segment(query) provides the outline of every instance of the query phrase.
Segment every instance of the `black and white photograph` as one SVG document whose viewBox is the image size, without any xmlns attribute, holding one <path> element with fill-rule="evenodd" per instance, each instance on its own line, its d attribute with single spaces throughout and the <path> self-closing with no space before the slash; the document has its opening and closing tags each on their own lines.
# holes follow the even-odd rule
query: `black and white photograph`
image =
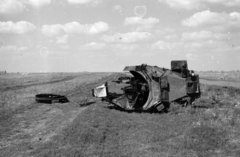
<svg viewBox="0 0 240 157">
<path fill-rule="evenodd" d="M 240 151 L 240 0 L 0 0 L 0 157 L 240 157 Z"/>
</svg>

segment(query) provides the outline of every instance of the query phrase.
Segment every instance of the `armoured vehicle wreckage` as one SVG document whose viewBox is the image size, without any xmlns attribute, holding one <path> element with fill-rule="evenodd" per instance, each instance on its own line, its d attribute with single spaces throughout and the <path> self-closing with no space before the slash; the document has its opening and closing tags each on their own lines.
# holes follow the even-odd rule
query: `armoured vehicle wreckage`
<svg viewBox="0 0 240 157">
<path fill-rule="evenodd" d="M 124 71 L 130 72 L 132 76 L 119 77 L 118 80 L 112 81 L 119 84 L 124 84 L 125 86 L 121 89 L 123 94 L 119 94 L 109 91 L 107 82 L 104 85 L 97 87 L 92 90 L 92 93 L 94 97 L 102 98 L 102 100 L 109 102 L 115 106 L 125 110 L 155 110 L 159 111 L 166 110 L 166 111 L 170 108 L 171 104 L 184 105 L 184 106 L 193 104 L 196 98 L 198 98 L 201 96 L 199 79 L 199 75 L 195 74 L 193 70 L 188 70 L 187 60 L 176 60 L 171 62 L 171 69 L 162 68 L 155 66 L 151 66 L 144 64 L 136 66 L 125 66 Z"/>
</svg>

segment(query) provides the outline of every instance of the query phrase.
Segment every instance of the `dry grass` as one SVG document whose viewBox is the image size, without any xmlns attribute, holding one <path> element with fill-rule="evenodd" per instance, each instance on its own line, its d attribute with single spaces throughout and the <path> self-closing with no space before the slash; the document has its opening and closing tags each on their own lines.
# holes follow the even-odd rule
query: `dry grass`
<svg viewBox="0 0 240 157">
<path fill-rule="evenodd" d="M 17 74 L 13 74 L 13 78 L 9 80 L 5 80 L 5 84 L 0 84 L 1 93 L 0 98 L 1 103 L 0 109 L 5 110 L 15 110 L 21 106 L 28 106 L 34 102 L 34 98 L 36 94 L 45 93 L 54 93 L 58 94 L 69 95 L 73 92 L 77 90 L 81 86 L 84 84 L 89 84 L 106 76 L 111 74 L 103 73 L 72 73 L 74 74 L 68 73 L 64 74 L 60 73 L 61 74 L 53 74 L 53 76 L 50 74 L 45 74 L 20 75 L 20 80 Z M 30 82 L 28 81 L 33 82 L 27 86 L 26 88 L 26 82 Z M 6 84 L 8 85 L 8 89 L 4 89 Z M 10 78 L 12 76 L 7 76 Z M 4 76 L 6 75 L 1 75 Z"/>
<path fill-rule="evenodd" d="M 145 113 L 133 112 L 126 112 L 106 107 L 106 103 L 91 105 L 79 116 L 74 120 L 73 124 L 69 125 L 63 132 L 46 145 L 32 152 L 30 155 L 37 156 L 102 156 L 106 157 L 111 156 L 159 156 L 168 157 L 172 156 L 179 157 L 194 156 L 199 157 L 203 156 L 205 157 L 220 156 L 224 157 L 229 156 L 238 156 L 240 149 L 240 133 L 238 132 L 240 125 L 240 110 L 238 104 L 234 103 L 238 100 L 238 89 L 230 88 L 228 89 L 219 87 L 205 86 L 201 87 L 207 91 L 202 98 L 207 100 L 212 103 L 209 105 L 203 103 L 196 108 L 179 108 L 179 111 L 174 114 Z M 219 104 L 223 98 L 225 100 L 224 104 Z M 212 97 L 217 94 L 219 99 Z M 201 105 L 207 107 L 209 108 L 201 108 Z"/>
<path fill-rule="evenodd" d="M 206 71 L 202 72 L 197 72 L 200 76 L 202 78 L 217 80 L 221 80 L 236 81 L 240 81 L 240 71 L 221 71 L 223 72 L 215 71 Z"/>
<path fill-rule="evenodd" d="M 2 116 L 0 121 L 1 125 L 0 130 L 1 135 L 0 138 L 4 138 L 7 132 L 11 131 L 11 127 L 16 126 L 16 121 L 11 121 L 11 114 L 18 112 L 31 110 L 37 114 L 38 104 L 33 103 L 35 94 L 46 92 L 52 92 L 67 95 L 71 103 L 75 107 L 67 109 L 75 110 L 80 107 L 87 106 L 84 111 L 69 122 L 65 128 L 54 135 L 51 140 L 33 145 L 32 143 L 25 143 L 26 148 L 16 147 L 10 147 L 7 149 L 0 149 L 1 152 L 5 152 L 4 156 L 10 156 L 11 149 L 16 152 L 12 154 L 18 154 L 19 150 L 24 150 L 21 156 L 101 156 L 105 157 L 112 156 L 139 156 L 186 157 L 214 157 L 239 156 L 240 152 L 240 89 L 231 87 L 221 87 L 215 86 L 201 85 L 202 93 L 202 97 L 196 101 L 195 108 L 190 107 L 184 108 L 177 108 L 175 112 L 170 114 L 131 112 L 120 111 L 106 106 L 108 104 L 99 102 L 92 104 L 93 98 L 90 97 L 91 93 L 89 84 L 94 83 L 107 74 L 85 74 L 70 80 L 48 84 L 35 85 L 20 89 L 4 91 L 1 95 L 2 107 Z M 1 123 L 7 121 L 3 119 L 8 119 L 8 123 Z M 100 83 L 104 83 L 104 79 Z"/>
<path fill-rule="evenodd" d="M 210 86 L 202 85 L 203 95 L 197 102 L 198 107 L 203 106 L 207 108 L 198 113 L 198 120 L 194 122 L 190 129 L 185 133 L 185 149 L 189 149 L 195 152 L 196 156 L 237 156 L 240 152 L 240 133 L 237 132 L 240 128 L 240 89 L 231 87 L 226 87 Z"/>
<path fill-rule="evenodd" d="M 5 77 L 5 81 L 4 84 L 0 84 L 0 92 L 1 90 L 0 99 L 0 139 L 3 140 L 16 133 L 15 130 L 19 125 L 19 120 L 15 115 L 24 114 L 29 110 L 36 110 L 42 105 L 35 102 L 35 95 L 41 93 L 51 93 L 62 94 L 68 96 L 69 100 L 72 101 L 71 106 L 78 106 L 77 101 L 81 98 L 80 94 L 84 94 L 89 97 L 91 95 L 90 91 L 84 91 L 78 90 L 85 84 L 90 84 L 95 83 L 99 80 L 104 79 L 104 77 L 109 76 L 111 73 L 76 73 L 71 75 L 70 73 L 64 74 L 60 73 L 61 74 L 54 74 L 51 77 L 50 74 L 40 74 L 21 75 L 13 74 L 3 75 L 0 77 Z M 79 91 L 78 95 L 72 96 L 73 91 Z M 26 82 L 28 79 L 31 83 L 23 84 L 24 80 Z M 10 75 L 14 75 L 12 79 Z M 5 85 L 9 85 L 6 89 Z M 38 75 L 42 76 L 38 78 Z M 72 79 L 65 79 L 70 78 Z"/>
</svg>

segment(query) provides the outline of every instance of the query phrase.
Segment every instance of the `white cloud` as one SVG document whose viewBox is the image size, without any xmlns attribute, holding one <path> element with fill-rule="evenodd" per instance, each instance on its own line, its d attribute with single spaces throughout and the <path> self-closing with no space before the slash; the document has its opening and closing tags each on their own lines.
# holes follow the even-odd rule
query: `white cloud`
<svg viewBox="0 0 240 157">
<path fill-rule="evenodd" d="M 197 60 L 199 59 L 199 56 L 195 54 L 189 53 L 186 54 L 186 59 L 189 60 L 194 60 L 192 61 Z"/>
<path fill-rule="evenodd" d="M 122 6 L 120 5 L 115 5 L 114 7 L 113 5 L 113 10 L 116 11 L 117 11 L 121 12 L 122 8 Z"/>
<path fill-rule="evenodd" d="M 59 35 L 65 32 L 64 30 L 64 26 L 60 24 L 56 24 L 52 25 L 43 25 L 41 31 L 44 35 L 48 36 Z"/>
<path fill-rule="evenodd" d="M 140 24 L 143 25 L 153 25 L 160 22 L 159 21 L 157 18 L 150 17 L 146 19 L 144 19 L 140 17 L 128 17 L 130 18 L 126 18 L 124 22 L 124 25 Z"/>
<path fill-rule="evenodd" d="M 199 10 L 203 9 L 205 10 L 207 8 L 206 5 L 211 4 L 217 4 L 227 6 L 236 6 L 240 7 L 240 0 L 159 0 L 160 3 L 165 3 L 170 6 L 168 7 L 175 8 L 181 8 L 191 10 L 195 9 L 199 9 Z"/>
<path fill-rule="evenodd" d="M 194 7 L 198 4 L 199 0 L 159 0 L 159 2 L 162 2 L 167 4 L 172 8 L 178 8 L 191 9 L 196 8 Z"/>
<path fill-rule="evenodd" d="M 205 2 L 207 2 L 217 4 L 221 4 L 227 6 L 240 6 L 240 0 L 205 0 Z"/>
<path fill-rule="evenodd" d="M 17 46 L 13 45 L 8 45 L 0 47 L 0 52 L 11 51 L 16 51 L 17 50 Z"/>
<path fill-rule="evenodd" d="M 108 24 L 104 22 L 98 22 L 93 24 L 89 24 L 81 25 L 80 23 L 76 22 L 69 22 L 71 23 L 66 23 L 64 26 L 64 28 L 67 33 L 74 34 L 96 34 L 107 31 L 109 28 Z"/>
<path fill-rule="evenodd" d="M 24 51 L 28 50 L 29 48 L 25 46 L 17 47 L 19 46 L 13 45 L 6 45 L 1 47 L 0 48 L 0 53 L 12 54 L 16 54 L 21 52 Z"/>
<path fill-rule="evenodd" d="M 228 38 L 228 34 L 216 33 L 214 33 L 210 31 L 201 31 L 197 32 L 190 32 L 182 33 L 182 40 L 185 41 L 192 41 L 207 40 L 213 39 L 214 40 L 219 40 L 226 39 Z"/>
<path fill-rule="evenodd" d="M 192 51 L 194 51 L 198 49 L 205 47 L 203 46 L 208 46 L 212 44 L 216 45 L 216 43 L 212 43 L 214 42 L 212 40 L 204 42 L 198 42 L 200 41 L 194 42 L 195 41 L 191 42 L 185 42 L 181 41 L 175 42 L 168 42 L 161 40 L 160 40 L 156 42 L 151 45 L 151 49 L 164 50 L 172 50 L 170 51 L 174 50 L 175 52 L 180 51 L 185 51 L 183 52 L 189 51 L 187 52 Z M 213 42 L 210 42 L 211 41 Z"/>
<path fill-rule="evenodd" d="M 26 3 L 36 8 L 39 8 L 43 6 L 50 5 L 51 4 L 51 0 L 28 0 Z"/>
<path fill-rule="evenodd" d="M 91 3 L 95 5 L 101 3 L 101 0 L 66 0 L 69 2 L 67 3 L 74 4 L 86 4 Z"/>
<path fill-rule="evenodd" d="M 140 48 L 141 47 L 137 44 L 115 44 L 113 45 L 112 45 L 114 49 L 118 51 L 121 50 L 121 54 L 128 55 L 129 50 L 130 51 L 133 51 Z M 123 53 L 126 52 L 128 53 Z"/>
<path fill-rule="evenodd" d="M 1 0 L 0 3 L 0 14 L 9 14 L 20 13 L 24 11 L 29 6 L 31 6 L 35 8 L 39 8 L 44 6 L 49 5 L 51 4 L 51 0 Z"/>
<path fill-rule="evenodd" d="M 56 43 L 60 44 L 64 44 L 68 43 L 68 35 L 67 34 L 59 37 L 56 37 L 56 41 L 57 39 Z"/>
<path fill-rule="evenodd" d="M 170 34 L 169 36 L 169 34 L 164 37 L 166 40 L 178 40 L 178 36 L 175 34 Z"/>
<path fill-rule="evenodd" d="M 84 26 L 86 27 L 90 27 L 88 29 L 90 30 L 88 30 L 89 34 L 97 34 L 98 33 L 107 31 L 109 28 L 108 24 L 104 22 L 96 22 L 98 23 L 94 23 L 94 24 L 89 26 L 89 25 Z"/>
<path fill-rule="evenodd" d="M 214 40 L 210 39 L 202 40 L 191 40 L 189 38 L 187 42 L 182 40 L 180 41 L 172 42 L 168 42 L 161 40 L 158 41 L 152 44 L 151 47 L 152 50 L 163 50 L 171 52 L 186 52 L 191 53 L 196 52 L 194 53 L 201 52 L 207 52 L 205 51 L 211 52 L 209 51 L 216 52 L 226 52 L 230 50 L 228 49 L 233 49 L 233 48 L 229 46 L 229 44 L 224 41 L 220 40 Z"/>
<path fill-rule="evenodd" d="M 207 11 L 201 11 L 203 12 L 198 12 L 194 14 L 190 17 L 182 21 L 182 25 L 190 27 L 209 26 L 211 26 L 218 30 L 224 30 L 228 28 L 239 28 L 240 22 L 240 13 L 236 12 L 228 13 L 230 14 L 223 12 L 224 13 L 219 13 Z"/>
<path fill-rule="evenodd" d="M 148 39 L 152 37 L 152 34 L 147 32 L 128 32 L 130 33 L 126 33 L 124 34 L 118 33 L 114 35 L 110 36 L 104 35 L 102 38 L 104 41 L 112 43 L 112 42 L 123 43 L 132 43 L 137 42 L 139 41 Z"/>
<path fill-rule="evenodd" d="M 174 47 L 175 47 L 173 43 L 167 42 L 160 40 L 156 42 L 157 43 L 152 44 L 151 48 L 153 49 L 168 50 L 174 49 Z"/>
<path fill-rule="evenodd" d="M 225 22 L 226 22 L 226 20 L 228 16 L 226 13 L 221 13 L 211 12 L 208 10 L 206 11 L 198 12 L 194 14 L 189 18 L 186 19 L 182 21 L 182 25 L 191 27 L 195 27 L 203 25 L 212 25 L 221 24 Z"/>
<path fill-rule="evenodd" d="M 80 47 L 80 49 L 85 50 L 99 50 L 104 48 L 105 46 L 106 48 L 106 44 L 104 43 L 100 43 L 93 42 L 89 43 Z"/>
<path fill-rule="evenodd" d="M 25 51 L 29 49 L 28 47 L 24 46 L 20 47 L 19 46 L 18 51 Z"/>
<path fill-rule="evenodd" d="M 22 3 L 20 1 L 14 0 L 1 0 L 0 3 L 0 14 L 6 14 L 19 13 L 26 9 L 26 6 Z"/>
<path fill-rule="evenodd" d="M 60 34 L 65 33 L 63 32 L 70 34 L 96 34 L 107 31 L 109 28 L 108 24 L 104 22 L 100 21 L 93 24 L 87 24 L 83 25 L 77 22 L 73 22 L 67 23 L 63 25 L 59 24 L 51 25 L 43 25 L 42 29 L 42 33 L 47 36 L 59 35 Z"/>
<path fill-rule="evenodd" d="M 136 26 L 140 25 L 139 26 L 137 29 L 137 31 L 146 30 L 152 28 L 153 26 L 154 25 L 160 22 L 159 21 L 157 18 L 150 17 L 146 19 L 144 19 L 140 17 L 128 17 L 130 18 L 126 18 L 124 22 L 124 25 L 138 25 Z"/>
<path fill-rule="evenodd" d="M 79 24 L 81 23 L 75 22 L 69 22 L 71 23 L 67 23 L 63 26 L 65 31 L 68 33 L 73 34 L 83 34 L 84 32 L 88 32 L 87 31 L 84 26 L 84 25 Z"/>
<path fill-rule="evenodd" d="M 11 21 L 7 21 L 9 22 L 0 22 L 0 33 L 15 34 L 22 34 L 34 31 L 36 28 L 36 26 L 35 26 L 31 23 L 25 21 L 21 21 L 14 23 Z"/>
<path fill-rule="evenodd" d="M 60 45 L 60 48 L 65 49 L 69 49 L 71 47 L 69 45 L 65 44 L 64 45 Z"/>
</svg>

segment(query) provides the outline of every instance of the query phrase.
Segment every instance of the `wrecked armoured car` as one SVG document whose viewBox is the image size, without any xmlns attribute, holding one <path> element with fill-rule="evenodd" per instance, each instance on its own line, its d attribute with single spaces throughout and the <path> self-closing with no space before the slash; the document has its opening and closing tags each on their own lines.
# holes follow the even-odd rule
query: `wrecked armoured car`
<svg viewBox="0 0 240 157">
<path fill-rule="evenodd" d="M 177 60 L 175 61 L 171 61 L 171 69 L 162 68 L 155 66 L 151 66 L 144 64 L 137 66 L 125 66 L 124 71 L 131 72 L 132 76 L 119 77 L 118 80 L 112 81 L 119 84 L 124 84 L 123 88 L 121 88 L 122 92 L 121 94 L 116 93 L 109 90 L 109 82 L 103 85 L 95 88 L 91 91 L 94 97 L 102 98 L 102 100 L 109 102 L 115 106 L 125 110 L 151 110 L 153 109 L 158 111 L 167 110 L 170 108 L 171 104 L 184 105 L 193 104 L 194 100 L 201 96 L 199 79 L 199 75 L 195 74 L 193 70 L 188 70 L 187 60 Z"/>
</svg>

